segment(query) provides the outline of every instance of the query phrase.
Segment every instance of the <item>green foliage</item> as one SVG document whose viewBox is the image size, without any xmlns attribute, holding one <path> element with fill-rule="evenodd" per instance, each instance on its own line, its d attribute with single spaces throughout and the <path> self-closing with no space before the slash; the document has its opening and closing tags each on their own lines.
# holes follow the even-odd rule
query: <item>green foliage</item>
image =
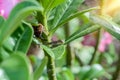
<svg viewBox="0 0 120 80">
<path fill-rule="evenodd" d="M 38 67 L 34 72 L 34 80 L 38 80 L 42 74 L 43 71 L 46 65 L 48 60 L 46 56 L 42 61 L 40 65 Z"/>
<path fill-rule="evenodd" d="M 5 21 L 3 17 L 1 15 L 0 18 L 0 28 Z"/>
<path fill-rule="evenodd" d="M 51 49 L 48 47 L 44 45 L 41 45 L 43 49 L 43 51 L 44 49 L 46 53 L 50 56 L 55 59 L 60 59 L 63 55 L 65 51 L 65 46 L 63 45 L 61 45 L 52 49 Z"/>
<path fill-rule="evenodd" d="M 64 56 L 65 50 L 65 46 L 64 45 L 60 45 L 60 46 L 53 48 L 52 50 L 55 56 L 55 59 L 59 59 L 62 58 L 63 54 Z"/>
<path fill-rule="evenodd" d="M 10 37 L 6 39 L 4 45 L 3 43 L 3 48 L 7 49 L 8 51 L 8 53 L 13 51 L 13 50 L 15 47 L 16 40 L 11 36 Z"/>
<path fill-rule="evenodd" d="M 42 50 L 46 50 L 44 51 L 50 56 L 55 59 L 55 56 L 52 50 L 53 49 L 51 49 L 48 47 L 44 45 L 42 45 L 40 46 L 44 49 Z"/>
<path fill-rule="evenodd" d="M 74 76 L 71 71 L 70 69 L 64 68 L 63 68 L 60 73 L 59 73 L 57 77 L 58 79 L 59 80 L 74 80 Z"/>
<path fill-rule="evenodd" d="M 64 44 L 66 44 L 80 37 L 84 36 L 97 30 L 101 27 L 97 25 L 90 26 L 92 25 L 87 24 L 86 26 L 86 24 L 79 29 L 79 30 L 74 33 L 69 37 L 66 39 Z"/>
<path fill-rule="evenodd" d="M 54 16 L 54 20 L 53 18 L 51 28 L 53 29 L 53 32 L 52 33 L 56 31 L 57 30 L 54 30 L 60 23 L 61 25 L 62 20 L 63 21 L 74 13 L 77 12 L 77 9 L 83 1 L 84 0 L 66 0 L 66 2 L 65 2 L 59 6 L 55 9 L 55 12 L 53 16 Z"/>
<path fill-rule="evenodd" d="M 27 23 L 23 22 L 20 26 L 20 24 L 25 17 L 30 16 L 28 15 L 32 13 L 30 12 L 36 11 L 34 10 L 42 12 L 43 9 L 42 6 L 35 2 L 31 1 L 24 1 L 20 3 L 12 10 L 12 11 L 8 19 L 5 22 L 4 20 L 1 16 L 0 19 L 0 51 L 0 56 L 1 54 L 0 60 L 2 60 L 0 67 L 2 72 L 3 70 L 3 75 L 1 76 L 7 76 L 4 78 L 5 77 L 0 77 L 1 80 L 5 79 L 12 80 L 32 80 L 32 72 L 31 74 L 32 69 L 28 60 L 26 55 L 23 55 L 27 53 L 29 48 L 32 41 L 33 35 L 33 30 L 31 25 Z M 42 67 L 41 70 L 43 70 Z M 19 51 L 21 52 L 18 52 Z"/>
<path fill-rule="evenodd" d="M 8 51 L 2 47 L 0 47 L 0 62 L 8 58 L 10 56 L 8 55 L 12 53 L 10 51 L 8 54 Z"/>
<path fill-rule="evenodd" d="M 89 16 L 84 13 L 88 13 L 93 10 L 100 9 L 97 7 L 90 8 L 83 10 L 82 9 L 78 7 L 85 1 L 83 0 L 37 0 L 37 2 L 34 0 L 23 0 L 23 1 L 19 3 L 14 7 L 9 16 L 6 20 L 1 15 L 0 18 L 0 75 L 0 80 L 38 80 L 43 77 L 43 79 L 56 80 L 56 75 L 58 80 L 76 80 L 74 79 L 83 80 L 92 80 L 101 76 L 104 76 L 106 72 L 104 68 L 100 65 L 99 61 L 98 62 L 96 61 L 97 65 L 93 63 L 92 65 L 85 66 L 89 61 L 90 60 L 85 58 L 89 58 L 94 55 L 91 54 L 94 50 L 92 46 L 92 51 L 88 50 L 84 49 L 86 51 L 83 53 L 88 53 L 89 55 L 84 54 L 82 57 L 83 44 L 82 46 L 80 43 L 80 39 L 77 45 L 79 45 L 79 51 L 75 45 L 69 43 L 79 38 L 96 31 L 101 29 L 102 27 L 111 34 L 118 39 L 120 39 L 119 34 L 120 36 L 120 29 L 119 25 L 103 16 L 97 15 L 96 16 L 97 12 L 96 12 L 88 17 Z M 64 38 L 65 42 L 63 44 L 59 43 L 59 39 L 52 39 L 52 37 L 56 30 L 57 30 L 66 23 L 75 18 L 77 18 L 78 22 L 78 25 L 76 26 L 73 24 L 71 25 L 76 31 L 72 30 L 73 28 L 71 28 L 68 24 L 67 29 L 65 26 L 66 35 L 60 31 L 59 30 L 60 34 L 63 34 L 68 37 Z M 113 53 L 116 53 L 112 46 L 108 52 L 108 53 L 103 55 L 103 57 L 105 57 L 107 61 L 107 67 L 111 65 L 115 60 L 117 60 L 115 55 L 117 55 Z M 31 63 L 29 62 L 27 53 L 30 51 L 28 50 L 32 50 L 33 55 L 30 54 L 30 57 Z M 76 53 L 74 52 L 80 53 L 81 54 L 78 54 L 79 61 L 77 58 L 71 55 L 71 53 Z M 74 67 L 73 64 L 77 65 L 78 68 L 76 73 L 71 69 Z M 72 62 L 72 65 L 64 64 L 66 63 L 68 58 L 69 58 L 70 62 Z M 69 45 L 69 49 L 70 49 L 69 53 L 66 52 L 67 48 L 64 46 Z M 81 62 L 83 66 L 78 66 L 78 64 L 76 64 Z M 37 45 L 37 47 L 32 45 L 31 46 L 32 42 L 36 45 Z M 43 56 L 43 60 L 40 59 L 39 56 Z M 43 24 L 43 27 L 39 26 L 39 24 Z M 53 45 L 58 45 L 54 47 L 50 47 Z M 41 60 L 41 64 L 39 66 L 38 64 Z M 39 53 L 35 54 L 34 55 L 34 51 Z M 97 60 L 101 59 L 97 56 L 94 56 L 99 59 Z M 37 52 L 36 48 L 38 49 L 41 48 Z M 73 60 L 76 61 L 78 60 L 78 62 L 73 62 Z M 81 25 L 79 29 L 79 24 Z M 37 37 L 35 36 L 37 33 Z M 31 56 L 35 56 L 34 58 Z"/>
<path fill-rule="evenodd" d="M 30 63 L 27 58 L 24 54 L 24 53 L 17 52 L 15 53 L 2 62 L 0 66 L 0 71 L 3 71 L 4 74 L 1 76 L 0 77 L 1 80 L 2 80 L 6 79 L 4 80 L 30 80 L 31 76 L 31 72 Z M 5 77 L 2 79 L 1 79 L 2 77 L 3 76 L 7 76 Z"/>
<path fill-rule="evenodd" d="M 44 8 L 44 12 L 46 13 L 58 5 L 65 1 L 66 0 L 39 0 L 39 1 L 42 5 Z"/>
<path fill-rule="evenodd" d="M 28 49 L 30 46 L 32 39 L 33 35 L 33 31 L 31 26 L 25 23 L 23 23 L 22 26 L 15 31 L 13 35 L 12 33 L 12 36 L 7 39 L 3 45 L 4 48 L 8 50 L 8 53 L 14 51 L 20 51 L 26 54 L 28 50 Z"/>
<path fill-rule="evenodd" d="M 24 53 L 27 53 L 28 50 L 32 41 L 33 33 L 33 31 L 32 26 L 22 23 L 24 24 L 22 26 L 24 27 L 24 31 L 20 37 L 17 41 L 16 45 L 14 50 L 16 51 L 20 51 Z M 22 46 L 22 47 L 21 48 L 21 46 Z"/>
<path fill-rule="evenodd" d="M 43 10 L 42 6 L 41 6 L 35 2 L 29 1 L 24 1 L 20 3 L 19 3 L 12 11 L 9 17 L 6 21 L 2 26 L 1 28 L 0 26 L 0 46 L 3 44 L 4 40 L 10 36 L 18 27 L 18 26 L 21 22 L 21 20 L 22 20 L 32 12 L 36 10 L 39 11 L 43 12 L 41 11 Z"/>
<path fill-rule="evenodd" d="M 99 64 L 95 64 L 91 66 L 92 67 L 88 66 L 82 67 L 80 71 L 79 75 L 78 75 L 80 80 L 89 80 L 90 79 L 91 80 L 98 77 L 102 75 L 104 75 L 105 71 Z"/>
<path fill-rule="evenodd" d="M 119 25 L 114 22 L 113 21 L 108 19 L 103 16 L 92 15 L 91 17 L 90 15 L 90 19 L 94 22 L 92 23 L 98 24 L 108 31 L 110 33 L 115 37 L 118 39 L 120 39 L 120 35 L 119 37 L 120 33 L 120 29 Z"/>
<path fill-rule="evenodd" d="M 55 29 L 58 29 L 56 28 L 66 23 L 71 20 L 84 14 L 85 13 L 90 12 L 90 11 L 98 9 L 98 7 L 93 7 L 95 8 L 91 8 L 80 11 L 73 14 L 64 20 L 60 23 L 58 25 Z"/>
</svg>

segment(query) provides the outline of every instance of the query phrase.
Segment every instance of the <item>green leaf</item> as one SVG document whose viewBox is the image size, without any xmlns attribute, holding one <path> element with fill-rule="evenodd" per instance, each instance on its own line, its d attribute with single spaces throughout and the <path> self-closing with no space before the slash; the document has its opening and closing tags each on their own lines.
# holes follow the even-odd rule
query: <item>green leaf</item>
<svg viewBox="0 0 120 80">
<path fill-rule="evenodd" d="M 1 80 L 9 80 L 8 76 L 5 74 L 4 69 L 3 71 L 0 67 L 0 74 L 1 72 L 0 79 Z"/>
<path fill-rule="evenodd" d="M 83 66 L 85 67 L 82 67 L 78 75 L 78 76 L 80 80 L 85 80 L 82 78 L 85 78 L 85 76 L 90 69 L 92 67 L 88 66 Z"/>
<path fill-rule="evenodd" d="M 8 80 L 30 80 L 31 75 L 30 77 L 31 74 L 30 69 L 30 63 L 25 55 L 21 54 L 20 52 L 16 52 L 16 53 L 12 55 L 1 63 L 0 68 L 3 72 L 4 70 L 4 72 L 8 78 Z M 2 77 L 1 75 L 0 78 Z"/>
<path fill-rule="evenodd" d="M 65 2 L 59 6 L 54 10 L 56 10 L 54 15 L 54 19 L 53 19 L 51 28 L 54 29 L 57 25 L 58 27 L 59 22 L 60 23 L 68 17 L 77 11 L 78 7 L 83 1 L 84 0 L 66 0 L 66 2 Z"/>
<path fill-rule="evenodd" d="M 97 78 L 98 77 L 104 75 L 105 71 L 102 67 L 102 66 L 98 64 L 95 64 L 91 66 L 85 66 L 81 68 L 79 75 L 78 75 L 80 80 L 92 80 L 93 78 Z"/>
<path fill-rule="evenodd" d="M 3 47 L 5 51 L 9 54 L 14 51 L 15 51 L 16 46 L 18 42 L 25 30 L 24 27 L 20 26 L 22 27 L 20 27 L 16 30 L 14 32 L 11 36 L 6 39 L 2 47 Z M 28 27 L 28 26 L 27 25 L 27 27 Z"/>
<path fill-rule="evenodd" d="M 38 80 L 42 74 L 43 71 L 47 63 L 48 59 L 46 56 L 42 61 L 41 63 L 35 71 L 34 74 L 34 80 Z"/>
<path fill-rule="evenodd" d="M 11 51 L 7 51 L 5 48 L 1 47 L 0 48 L 0 59 L 1 61 L 7 59 L 10 55 L 9 54 L 13 53 Z"/>
<path fill-rule="evenodd" d="M 17 5 L 11 12 L 9 17 L 3 25 L 4 26 L 0 27 L 0 47 L 2 45 L 6 38 L 10 36 L 18 27 L 18 26 L 21 22 L 21 20 L 28 16 L 30 13 L 37 10 L 37 11 L 41 11 L 42 13 L 43 9 L 42 6 L 35 2 L 31 1 L 23 1 Z"/>
<path fill-rule="evenodd" d="M 4 42 L 3 47 L 6 51 L 7 53 L 8 51 L 8 54 L 13 51 L 20 51 L 26 54 L 28 50 L 28 48 L 29 48 L 32 41 L 33 33 L 33 31 L 32 26 L 25 23 L 23 23 L 22 26 L 17 29 L 11 36 L 6 39 L 8 40 L 5 40 L 5 44 Z"/>
<path fill-rule="evenodd" d="M 88 23 L 86 26 L 86 24 L 82 26 L 79 30 L 74 33 L 69 37 L 66 39 L 64 44 L 66 44 L 76 39 L 86 35 L 95 31 L 99 29 L 101 27 L 97 25 L 90 26 L 92 25 Z"/>
<path fill-rule="evenodd" d="M 66 0 L 39 0 L 40 2 L 41 3 L 42 3 L 43 8 L 44 6 L 44 12 L 48 12 L 49 11 L 53 8 L 65 1 Z"/>
<path fill-rule="evenodd" d="M 41 45 L 41 46 L 46 53 L 54 59 L 55 59 L 55 56 L 51 48 L 48 47 L 44 45 Z"/>
<path fill-rule="evenodd" d="M 101 65 L 97 64 L 95 64 L 91 66 L 91 68 L 87 73 L 82 80 L 90 79 L 90 80 L 94 78 L 98 77 L 104 74 L 105 71 L 104 70 Z"/>
<path fill-rule="evenodd" d="M 98 24 L 105 29 L 111 34 L 115 37 L 120 40 L 120 26 L 112 21 L 113 20 L 110 20 L 102 16 L 95 15 L 91 15 L 90 18 L 92 22 L 93 20 L 93 23 Z"/>
<path fill-rule="evenodd" d="M 63 80 L 74 80 L 74 76 L 72 72 L 69 70 L 71 69 L 63 68 L 61 72 L 61 75 L 63 76 L 61 76 Z"/>
<path fill-rule="evenodd" d="M 63 20 L 52 30 L 50 34 L 52 34 L 61 26 L 71 20 L 77 17 L 82 15 L 87 12 L 94 10 L 99 9 L 98 7 L 94 7 L 92 8 L 86 9 L 73 14 Z"/>
<path fill-rule="evenodd" d="M 65 46 L 64 45 L 60 45 L 60 46 L 53 48 L 52 50 L 55 56 L 55 59 L 61 59 L 65 52 Z"/>
<path fill-rule="evenodd" d="M 11 36 L 6 39 L 4 45 L 3 43 L 3 48 L 7 49 L 5 50 L 13 51 L 13 49 L 14 49 L 16 44 L 16 40 L 12 37 Z"/>
<path fill-rule="evenodd" d="M 18 40 L 15 47 L 15 51 L 20 51 L 26 54 L 29 48 L 32 41 L 33 33 L 33 31 L 32 26 L 31 26 L 27 24 L 23 23 L 24 31 Z"/>
<path fill-rule="evenodd" d="M 5 21 L 3 17 L 1 15 L 0 18 L 0 28 Z"/>
</svg>

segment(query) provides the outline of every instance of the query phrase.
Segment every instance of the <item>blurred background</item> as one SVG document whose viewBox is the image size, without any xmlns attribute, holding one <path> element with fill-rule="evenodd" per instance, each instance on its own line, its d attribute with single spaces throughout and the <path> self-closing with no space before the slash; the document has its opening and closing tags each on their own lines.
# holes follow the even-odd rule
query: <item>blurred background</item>
<svg viewBox="0 0 120 80">
<path fill-rule="evenodd" d="M 98 37 L 98 33 L 97 31 L 93 33 L 89 34 L 74 41 L 68 45 L 66 49 L 67 49 L 66 53 L 69 53 L 69 55 L 65 54 L 63 58 L 57 61 L 56 61 L 58 68 L 59 75 L 58 76 L 59 80 L 68 80 L 67 79 L 67 74 L 71 75 L 71 78 L 69 75 L 69 80 L 72 80 L 72 73 L 74 73 L 75 77 L 74 75 L 75 80 L 120 80 L 120 41 L 115 38 L 109 34 L 109 33 L 104 30 L 101 31 L 99 45 L 96 52 L 96 46 Z M 70 22 L 64 25 L 67 27 L 63 27 L 58 30 L 57 31 L 53 37 L 53 40 L 57 39 L 58 40 L 62 40 L 66 39 L 66 38 L 77 30 L 84 24 L 88 21 L 89 21 L 86 16 L 86 15 L 89 15 L 89 13 L 87 14 L 87 13 L 83 15 L 70 21 Z M 106 0 L 103 12 L 108 17 L 111 19 L 113 19 L 116 23 L 120 24 L 120 11 L 119 4 L 120 6 L 120 1 L 116 2 L 116 0 Z M 87 9 L 87 8 L 99 6 L 100 5 L 100 1 L 103 1 L 101 0 L 85 0 L 85 1 L 79 8 L 79 10 Z M 59 71 L 59 68 L 65 66 L 66 64 L 73 67 L 71 69 L 63 68 L 63 70 L 65 72 Z M 99 11 L 94 11 L 90 13 L 95 13 L 99 14 Z M 65 56 L 67 56 L 68 62 L 66 63 L 65 60 L 66 62 Z M 69 59 L 72 55 L 72 59 L 70 63 L 70 59 Z M 66 78 L 64 75 L 62 74 L 66 74 Z M 63 79 L 64 76 L 65 78 L 66 79 Z M 113 7 L 115 8 L 110 8 Z M 62 75 L 62 79 L 61 78 Z M 114 7 L 115 6 L 117 7 Z"/>
</svg>

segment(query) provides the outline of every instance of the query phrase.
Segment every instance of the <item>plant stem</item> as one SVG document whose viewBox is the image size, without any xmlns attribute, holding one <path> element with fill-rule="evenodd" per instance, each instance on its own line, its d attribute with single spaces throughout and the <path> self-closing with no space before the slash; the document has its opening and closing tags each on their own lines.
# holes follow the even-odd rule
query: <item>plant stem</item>
<svg viewBox="0 0 120 80">
<path fill-rule="evenodd" d="M 113 75 L 113 79 L 111 80 L 120 80 L 119 77 L 120 79 L 119 74 L 120 76 L 120 53 L 119 55 L 118 53 L 119 57 L 117 64 L 117 68 L 114 74 Z"/>
<path fill-rule="evenodd" d="M 72 63 L 72 56 L 70 44 L 67 44 L 66 51 L 66 65 L 69 67 L 71 67 Z M 64 28 L 65 32 L 65 36 L 66 38 L 70 35 L 69 24 L 67 22 L 65 25 L 65 30 Z"/>
<path fill-rule="evenodd" d="M 66 48 L 66 63 L 67 67 L 71 67 L 72 63 L 72 59 L 71 48 L 69 44 L 68 44 Z"/>
<path fill-rule="evenodd" d="M 45 30 L 46 35 L 50 34 L 48 33 L 48 29 L 47 20 L 47 16 L 44 16 L 44 20 L 43 18 L 44 22 Z"/>
<path fill-rule="evenodd" d="M 47 72 L 49 80 L 57 80 L 55 70 L 55 63 L 53 58 L 49 55 L 48 54 L 44 49 L 45 56 L 49 57 L 48 58 L 47 68 Z M 49 37 L 48 39 L 48 42 L 47 43 L 51 42 L 50 41 Z M 46 45 L 46 46 L 50 47 L 47 45 Z"/>
<path fill-rule="evenodd" d="M 49 79 L 50 80 L 57 80 L 55 70 L 55 66 L 54 59 L 53 59 L 48 55 L 47 54 L 48 60 L 47 67 L 47 71 Z"/>
<path fill-rule="evenodd" d="M 105 54 L 101 52 L 99 56 L 99 62 L 98 60 L 99 64 L 103 65 L 102 64 L 103 54 Z"/>
<path fill-rule="evenodd" d="M 44 49 L 45 56 L 49 57 L 48 58 L 47 68 L 47 72 L 49 80 L 57 80 L 55 70 L 55 64 L 54 59 L 50 56 L 48 54 Z M 47 36 L 47 40 L 46 43 L 49 43 L 51 40 L 51 36 L 48 36 L 49 30 L 48 32 L 47 18 L 46 14 L 43 15 L 44 14 L 40 15 L 41 16 L 42 16 L 42 19 L 39 19 L 40 17 L 38 18 L 40 22 L 42 22 L 42 23 L 44 26 L 46 35 L 47 35 L 46 38 Z M 49 47 L 51 46 L 46 45 L 47 46 Z M 44 42 L 44 40 L 42 41 L 43 42 Z M 42 20 L 43 21 L 41 21 L 41 20 Z M 43 43 L 44 44 L 45 46 L 45 44 Z"/>
<path fill-rule="evenodd" d="M 36 18 L 37 18 L 38 22 L 42 24 L 44 27 L 44 31 L 46 34 L 47 36 L 48 34 L 48 29 L 47 22 L 47 18 L 46 14 L 45 16 L 43 12 L 42 15 L 39 11 L 37 14 L 38 14 Z"/>
<path fill-rule="evenodd" d="M 90 66 L 93 62 L 97 53 L 97 51 L 98 49 L 101 36 L 101 30 L 100 28 L 97 34 L 97 38 L 95 39 L 97 39 L 95 49 L 91 59 L 89 63 Z"/>
<path fill-rule="evenodd" d="M 89 63 L 90 66 L 93 62 L 97 53 L 97 51 L 98 49 L 101 36 L 102 29 L 100 28 L 97 35 L 97 39 L 95 49 L 91 59 Z M 100 11 L 99 14 L 102 15 L 104 14 L 103 10 L 104 6 L 104 1 L 106 0 L 100 0 L 100 3 L 99 3 L 101 10 L 98 11 Z"/>
<path fill-rule="evenodd" d="M 76 53 L 76 49 L 74 50 L 75 58 L 78 62 L 80 66 L 83 66 L 83 64 L 77 52 Z"/>
<path fill-rule="evenodd" d="M 47 75 L 48 73 L 49 80 L 57 80 L 56 76 L 55 67 L 55 63 L 54 59 L 50 56 L 48 55 L 46 51 L 44 51 L 46 56 L 48 57 L 47 70 Z M 47 40 L 48 38 L 47 42 L 48 40 L 47 44 L 48 43 L 51 41 L 51 38 L 48 36 Z M 48 47 L 49 47 L 49 46 L 48 45 Z"/>
</svg>

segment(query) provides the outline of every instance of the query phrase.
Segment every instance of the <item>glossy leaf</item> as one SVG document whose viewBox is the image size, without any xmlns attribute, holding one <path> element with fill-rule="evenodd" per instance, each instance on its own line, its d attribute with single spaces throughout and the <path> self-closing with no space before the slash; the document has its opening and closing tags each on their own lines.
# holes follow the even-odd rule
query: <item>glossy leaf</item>
<svg viewBox="0 0 120 80">
<path fill-rule="evenodd" d="M 103 70 L 105 69 L 101 68 L 103 67 L 98 64 L 93 64 L 95 65 L 91 66 L 90 70 L 87 72 L 86 73 L 84 76 L 85 77 L 80 80 L 92 79 L 100 76 L 104 74 L 105 71 Z"/>
<path fill-rule="evenodd" d="M 24 27 L 19 27 L 18 29 L 14 31 L 14 32 L 11 36 L 6 39 L 3 45 L 3 47 L 8 53 L 8 54 L 13 51 L 15 51 L 15 46 L 16 48 L 17 43 L 24 32 L 25 28 L 24 30 Z"/>
<path fill-rule="evenodd" d="M 65 50 L 65 46 L 64 45 L 60 45 L 60 46 L 53 48 L 52 50 L 55 56 L 55 59 L 59 59 L 62 58 L 63 54 L 64 56 Z"/>
<path fill-rule="evenodd" d="M 5 49 L 6 48 L 0 47 L 0 59 L 1 61 L 7 59 L 10 55 L 12 52 Z"/>
<path fill-rule="evenodd" d="M 20 51 L 26 54 L 28 50 L 28 48 L 29 48 L 32 41 L 33 33 L 33 31 L 32 26 L 29 25 L 25 23 L 24 22 L 20 28 L 19 28 L 9 37 L 8 37 L 7 41 L 6 39 L 4 44 L 3 45 L 3 49 L 4 47 L 9 54 L 10 50 L 11 52 L 14 51 Z"/>
<path fill-rule="evenodd" d="M 35 71 L 34 74 L 34 80 L 38 80 L 42 74 L 43 71 L 47 63 L 48 59 L 46 56 L 41 62 L 41 63 Z"/>
<path fill-rule="evenodd" d="M 12 50 L 14 49 L 16 44 L 16 40 L 12 37 L 10 35 L 10 37 L 6 39 L 4 44 L 3 45 L 4 48 L 10 51 L 14 51 Z"/>
<path fill-rule="evenodd" d="M 74 80 L 74 76 L 70 70 L 71 69 L 63 68 L 58 77 L 58 80 L 62 80 L 60 79 L 65 80 Z"/>
<path fill-rule="evenodd" d="M 25 55 L 22 54 L 18 52 L 12 55 L 1 63 L 0 68 L 1 69 L 3 70 L 9 79 L 10 80 L 30 80 L 30 74 L 31 76 L 30 67 L 30 63 Z M 1 75 L 0 77 L 2 77 Z"/>
<path fill-rule="evenodd" d="M 15 47 L 15 51 L 20 51 L 24 53 L 27 53 L 28 50 L 32 41 L 33 33 L 33 31 L 32 26 L 31 26 L 27 24 L 23 23 L 23 27 L 25 28 L 24 31 L 18 40 Z"/>
<path fill-rule="evenodd" d="M 0 80 L 9 80 L 8 76 L 6 75 L 4 70 L 0 68 L 0 71 L 1 75 L 0 76 Z"/>
<path fill-rule="evenodd" d="M 81 68 L 79 74 L 78 75 L 79 79 L 82 79 L 83 80 L 83 78 L 87 78 L 86 75 L 91 68 L 90 66 L 85 66 Z"/>
<path fill-rule="evenodd" d="M 54 15 L 54 19 L 53 19 L 51 28 L 54 29 L 57 25 L 58 27 L 58 23 L 59 24 L 71 15 L 76 12 L 78 7 L 83 1 L 84 0 L 66 0 L 66 1 L 55 9 L 56 10 Z"/>
<path fill-rule="evenodd" d="M 66 39 L 64 44 L 66 44 L 76 39 L 86 35 L 95 31 L 99 29 L 101 27 L 97 25 L 90 26 L 92 25 L 88 24 L 83 26 L 79 29 L 79 30 L 74 33 L 69 37 Z"/>
<path fill-rule="evenodd" d="M 44 7 L 45 12 L 47 12 L 51 10 L 53 8 L 65 1 L 66 0 L 39 0 L 40 2 L 40 4 L 41 2 L 43 7 Z"/>
<path fill-rule="evenodd" d="M 115 37 L 120 40 L 120 26 L 111 20 L 108 19 L 102 16 L 92 15 L 90 17 L 91 21 L 93 21 L 93 23 L 98 24 L 105 29 L 111 34 Z"/>
<path fill-rule="evenodd" d="M 41 46 L 46 53 L 54 59 L 55 59 L 55 56 L 51 48 L 48 47 L 44 45 L 41 45 Z"/>
<path fill-rule="evenodd" d="M 51 32 L 52 35 L 59 27 L 73 19 L 82 15 L 87 12 L 94 10 L 99 9 L 99 7 L 95 7 L 91 8 L 84 10 L 78 12 L 71 15 L 60 22 Z"/>
<path fill-rule="evenodd" d="M 102 67 L 102 66 L 98 64 L 95 64 L 91 66 L 85 66 L 81 68 L 79 75 L 78 75 L 80 80 L 89 80 L 87 79 L 93 80 L 91 79 L 96 78 L 100 76 L 104 75 L 105 71 Z"/>
<path fill-rule="evenodd" d="M 12 34 L 18 27 L 18 26 L 21 22 L 21 20 L 25 18 L 27 16 L 32 12 L 36 10 L 39 11 L 43 11 L 43 10 L 42 6 L 35 2 L 31 1 L 23 1 L 17 5 L 11 12 L 10 15 L 6 21 L 3 25 L 4 26 L 0 27 L 0 45 L 2 45 L 6 38 Z"/>
</svg>

